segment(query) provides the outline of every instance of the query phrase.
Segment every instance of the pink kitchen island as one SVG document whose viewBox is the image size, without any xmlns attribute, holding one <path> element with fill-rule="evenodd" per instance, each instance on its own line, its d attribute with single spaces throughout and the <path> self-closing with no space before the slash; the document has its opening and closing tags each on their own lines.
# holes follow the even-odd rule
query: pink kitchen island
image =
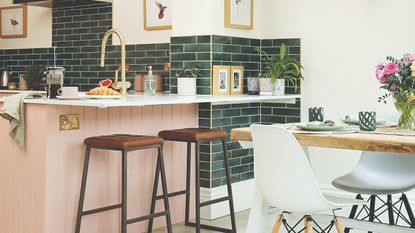
<svg viewBox="0 0 415 233">
<path fill-rule="evenodd" d="M 42 99 L 25 99 L 26 119 L 26 149 L 21 151 L 8 135 L 9 122 L 0 118 L 0 233 L 74 233 L 75 221 L 80 189 L 84 152 L 83 141 L 86 137 L 118 133 L 152 135 L 157 135 L 160 130 L 198 126 L 198 104 L 203 103 L 219 104 L 259 102 L 292 103 L 300 95 L 274 96 L 238 96 L 220 97 L 204 96 L 182 97 L 174 95 L 160 95 L 155 97 L 131 96 L 121 100 L 80 100 L 66 101 Z M 84 210 L 120 203 L 120 165 L 121 156 L 116 152 L 92 151 Z M 156 151 L 148 150 L 129 154 L 128 175 L 128 218 L 141 216 L 149 213 L 153 180 L 156 164 Z M 164 147 L 167 178 L 169 192 L 179 191 L 185 188 L 186 154 L 186 144 L 166 142 Z M 83 217 L 81 233 L 119 233 L 120 215 L 119 209 L 107 212 Z M 184 196 L 170 199 L 172 222 L 176 223 L 184 221 Z M 59 131 L 60 115 L 79 114 L 80 130 Z M 129 225 L 129 232 L 145 232 L 148 222 Z M 155 227 L 165 226 L 165 218 L 158 218 Z M 4 99 L 0 96 L 0 108 L 2 107 Z M 158 208 L 162 208 L 162 202 L 158 202 Z"/>
</svg>

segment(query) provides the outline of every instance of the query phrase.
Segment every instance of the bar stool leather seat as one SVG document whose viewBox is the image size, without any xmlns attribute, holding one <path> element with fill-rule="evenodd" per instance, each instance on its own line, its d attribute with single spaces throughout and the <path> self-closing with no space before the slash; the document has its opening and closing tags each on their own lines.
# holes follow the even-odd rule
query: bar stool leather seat
<svg viewBox="0 0 415 233">
<path fill-rule="evenodd" d="M 159 132 L 158 136 L 164 139 L 164 140 L 175 141 L 189 142 L 202 141 L 211 141 L 217 139 L 221 139 L 225 137 L 226 137 L 226 132 L 221 130 L 210 129 L 200 128 L 184 128 L 182 129 L 164 130 L 160 132 Z"/>
<path fill-rule="evenodd" d="M 116 134 L 112 135 L 98 136 L 88 138 L 84 140 L 84 144 L 93 147 L 105 148 L 109 148 L 118 150 L 131 149 L 148 146 L 154 145 L 163 144 L 163 139 L 159 137 L 155 136 L 132 135 L 126 134 Z"/>
</svg>

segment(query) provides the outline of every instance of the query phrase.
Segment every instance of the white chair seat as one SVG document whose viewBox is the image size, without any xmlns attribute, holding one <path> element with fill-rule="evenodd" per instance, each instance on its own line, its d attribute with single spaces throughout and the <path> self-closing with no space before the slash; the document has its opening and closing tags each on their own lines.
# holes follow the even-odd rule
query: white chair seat
<svg viewBox="0 0 415 233">
<path fill-rule="evenodd" d="M 346 191 L 359 194 L 380 195 L 386 195 L 402 193 L 409 191 L 415 188 L 415 170 L 413 166 L 415 163 L 415 156 L 406 154 L 381 152 L 370 152 L 366 151 L 363 152 L 360 160 L 352 172 L 349 173 L 334 180 L 332 183 L 336 188 Z"/>
<path fill-rule="evenodd" d="M 393 194 L 404 193 L 411 190 L 415 188 L 415 177 L 388 177 L 376 178 L 364 176 L 357 176 L 353 174 L 348 174 L 334 180 L 332 183 L 336 188 L 353 193 L 373 195 L 386 195 Z"/>
<path fill-rule="evenodd" d="M 328 194 L 323 194 L 323 195 L 327 201 L 329 201 L 333 206 L 337 206 L 338 208 L 350 206 L 354 205 L 358 205 L 367 204 L 367 202 L 363 200 L 352 199 L 350 198 L 345 198 L 337 196 L 333 196 Z"/>
</svg>

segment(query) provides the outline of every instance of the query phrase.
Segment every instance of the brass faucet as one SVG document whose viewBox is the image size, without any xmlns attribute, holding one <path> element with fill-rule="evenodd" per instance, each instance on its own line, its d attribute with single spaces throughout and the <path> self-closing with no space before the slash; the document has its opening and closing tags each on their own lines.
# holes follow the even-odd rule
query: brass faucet
<svg viewBox="0 0 415 233">
<path fill-rule="evenodd" d="M 113 88 L 118 90 L 121 89 L 121 93 L 122 97 L 126 97 L 127 95 L 127 89 L 131 87 L 131 83 L 127 81 L 126 80 L 126 69 L 125 65 L 126 61 L 126 56 L 125 41 L 123 36 L 119 30 L 113 28 L 106 32 L 104 36 L 102 41 L 101 54 L 101 59 L 100 66 L 104 68 L 105 62 L 105 58 L 106 46 L 108 38 L 113 34 L 117 35 L 120 41 L 121 45 L 121 82 L 118 81 L 118 70 L 116 70 L 115 80 L 113 86 Z"/>
</svg>

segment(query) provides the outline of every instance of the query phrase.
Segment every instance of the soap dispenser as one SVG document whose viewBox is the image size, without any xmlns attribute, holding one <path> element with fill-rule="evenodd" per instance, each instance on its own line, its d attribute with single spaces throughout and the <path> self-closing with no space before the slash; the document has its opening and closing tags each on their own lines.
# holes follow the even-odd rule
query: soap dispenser
<svg viewBox="0 0 415 233">
<path fill-rule="evenodd" d="M 154 96 L 156 93 L 156 87 L 155 78 L 153 74 L 152 67 L 153 66 L 148 66 L 148 74 L 146 78 L 145 79 L 145 83 L 144 87 L 145 95 L 148 96 Z"/>
</svg>

